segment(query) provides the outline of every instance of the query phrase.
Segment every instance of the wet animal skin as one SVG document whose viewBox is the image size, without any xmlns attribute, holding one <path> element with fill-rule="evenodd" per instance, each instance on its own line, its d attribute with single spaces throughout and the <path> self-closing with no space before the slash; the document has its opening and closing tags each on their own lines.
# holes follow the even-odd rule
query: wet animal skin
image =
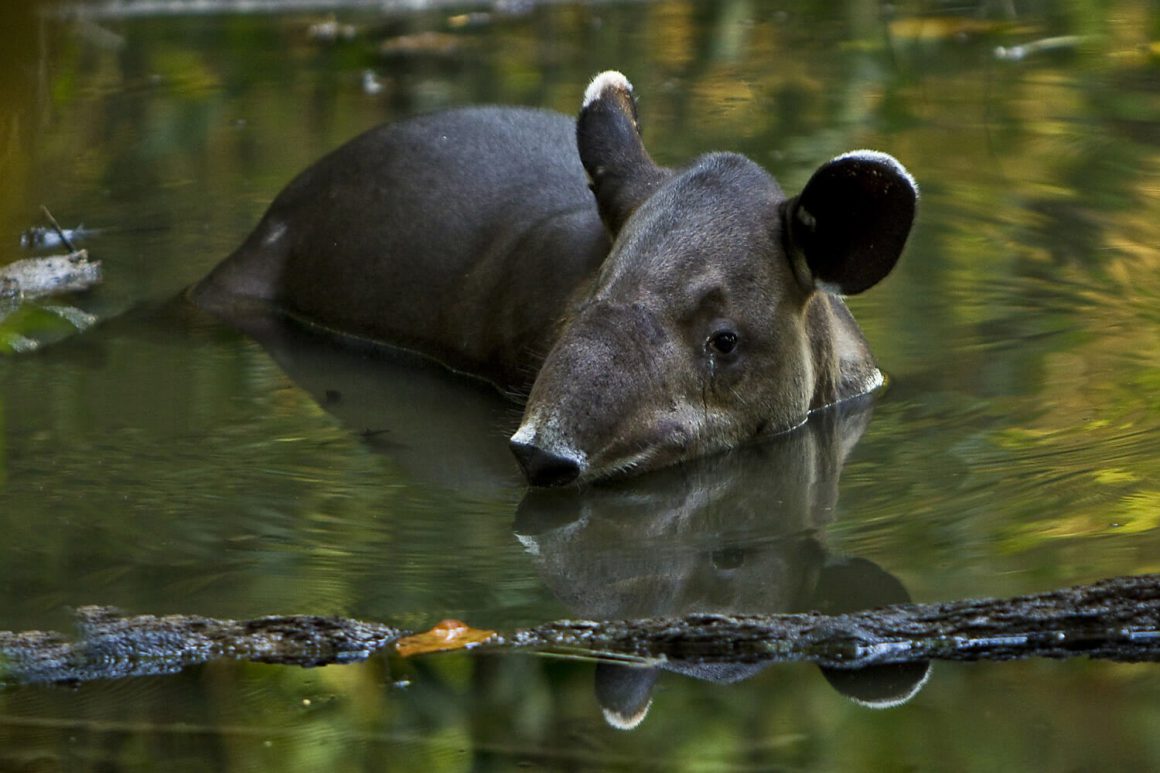
<svg viewBox="0 0 1160 773">
<path fill-rule="evenodd" d="M 642 142 L 633 88 L 623 74 L 608 70 L 586 88 L 577 118 L 526 108 L 476 107 L 440 112 L 370 130 L 308 167 L 279 194 L 250 236 L 190 292 L 194 302 L 230 320 L 259 306 L 338 333 L 416 351 L 527 398 L 522 422 L 511 438 L 512 451 L 532 485 L 561 485 L 632 474 L 731 449 L 761 436 L 783 432 L 802 424 L 811 412 L 878 388 L 883 380 L 862 333 L 840 297 L 869 289 L 891 271 L 903 249 L 917 209 L 918 187 L 902 165 L 886 153 L 859 149 L 822 164 L 797 196 L 787 196 L 769 173 L 743 155 L 716 151 L 676 169 L 655 165 Z"/>
</svg>

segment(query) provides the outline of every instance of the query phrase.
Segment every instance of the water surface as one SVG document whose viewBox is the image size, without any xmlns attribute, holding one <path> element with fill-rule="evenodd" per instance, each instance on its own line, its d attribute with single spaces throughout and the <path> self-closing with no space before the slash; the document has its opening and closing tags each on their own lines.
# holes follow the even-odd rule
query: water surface
<svg viewBox="0 0 1160 773">
<path fill-rule="evenodd" d="M 84 243 L 107 270 L 101 288 L 5 316 L 0 333 L 44 342 L 41 351 L 0 359 L 0 630 L 69 629 L 71 607 L 103 603 L 139 613 L 248 617 L 282 613 L 337 614 L 420 628 L 450 616 L 501 629 L 563 617 L 673 614 L 706 609 L 774 612 L 816 607 L 1028 593 L 1110 576 L 1160 571 L 1160 63 L 1160 18 L 1148 2 L 1003 4 L 896 4 L 890 18 L 873 2 L 838 3 L 664 3 L 402 13 L 340 12 L 359 35 L 330 45 L 309 37 L 309 13 L 55 20 L 5 9 L 0 46 L 0 263 L 23 256 L 18 237 L 47 205 L 64 225 L 101 229 Z M 885 283 L 850 302 L 892 384 L 871 407 L 818 419 L 791 438 L 614 489 L 528 498 L 505 445 L 519 411 L 490 390 L 431 369 L 289 333 L 263 345 L 172 302 L 244 237 L 278 189 L 309 162 L 375 123 L 449 106 L 492 101 L 574 111 L 590 75 L 615 66 L 635 83 L 647 144 L 663 164 L 717 148 L 746 152 L 796 190 L 820 162 L 851 148 L 875 147 L 899 156 L 923 186 L 919 220 L 904 260 Z M 222 662 L 163 677 L 59 687 L 0 687 L 0 769 L 147 769 L 163 760 L 186 769 L 504 769 L 518 763 L 578 769 L 1159 768 L 1160 676 L 1154 667 L 1070 662 L 935 666 L 921 691 L 900 707 L 874 711 L 850 700 L 808 665 L 718 675 L 663 672 L 645 689 L 654 703 L 635 731 L 613 730 L 601 712 L 610 699 L 594 664 L 525 657 L 459 655 L 307 670 Z M 105 321 L 77 336 L 49 306 L 69 305 Z M 1062 35 L 1063 43 L 1012 61 L 995 51 Z"/>
</svg>

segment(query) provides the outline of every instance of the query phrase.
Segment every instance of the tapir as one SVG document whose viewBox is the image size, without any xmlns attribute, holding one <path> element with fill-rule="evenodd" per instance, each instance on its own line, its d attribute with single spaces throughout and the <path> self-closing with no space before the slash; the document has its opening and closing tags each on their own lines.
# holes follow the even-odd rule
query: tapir
<svg viewBox="0 0 1160 773">
<path fill-rule="evenodd" d="M 527 108 L 469 106 L 374 128 L 350 141 L 299 174 L 276 198 L 242 245 L 190 291 L 193 302 L 227 319 L 257 305 L 337 333 L 408 349 L 527 399 L 511 448 L 531 485 L 563 485 L 628 475 L 735 448 L 749 440 L 793 429 L 818 409 L 876 390 L 884 381 L 862 333 L 841 298 L 871 288 L 891 271 L 902 252 L 916 213 L 918 186 L 904 167 L 885 152 L 858 150 L 838 156 L 816 169 L 800 193 L 789 198 L 765 169 L 741 154 L 712 151 L 677 169 L 656 165 L 643 144 L 633 86 L 619 71 L 596 75 L 584 92 L 578 118 Z"/>
</svg>

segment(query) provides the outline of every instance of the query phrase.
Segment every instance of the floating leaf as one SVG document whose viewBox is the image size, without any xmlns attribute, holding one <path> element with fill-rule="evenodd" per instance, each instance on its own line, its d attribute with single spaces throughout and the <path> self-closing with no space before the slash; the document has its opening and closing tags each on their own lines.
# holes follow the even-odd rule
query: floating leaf
<svg viewBox="0 0 1160 773">
<path fill-rule="evenodd" d="M 399 639 L 396 643 L 396 649 L 400 655 L 407 657 L 429 653 L 471 648 L 496 636 L 495 631 L 472 628 L 459 620 L 447 619 L 440 622 L 428 631 Z"/>
</svg>

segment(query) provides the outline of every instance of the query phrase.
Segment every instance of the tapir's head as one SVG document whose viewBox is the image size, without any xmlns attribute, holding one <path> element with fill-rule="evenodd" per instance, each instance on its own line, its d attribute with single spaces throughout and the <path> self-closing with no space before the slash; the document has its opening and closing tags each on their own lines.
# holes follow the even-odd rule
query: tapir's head
<svg viewBox="0 0 1160 773">
<path fill-rule="evenodd" d="M 712 153 L 675 172 L 656 166 L 641 143 L 631 85 L 619 72 L 605 72 L 586 91 L 577 126 L 578 148 L 603 220 L 613 237 L 612 249 L 590 286 L 569 313 L 536 379 L 512 447 L 532 485 L 560 485 L 647 470 L 730 448 L 758 435 L 783 431 L 802 423 L 811 409 L 873 389 L 882 380 L 855 324 L 840 303 L 830 303 L 825 294 L 854 294 L 874 285 L 890 271 L 900 255 L 915 214 L 917 187 L 907 171 L 890 156 L 869 150 L 844 154 L 820 167 L 797 197 L 787 198 L 770 175 L 743 155 Z"/>
</svg>

